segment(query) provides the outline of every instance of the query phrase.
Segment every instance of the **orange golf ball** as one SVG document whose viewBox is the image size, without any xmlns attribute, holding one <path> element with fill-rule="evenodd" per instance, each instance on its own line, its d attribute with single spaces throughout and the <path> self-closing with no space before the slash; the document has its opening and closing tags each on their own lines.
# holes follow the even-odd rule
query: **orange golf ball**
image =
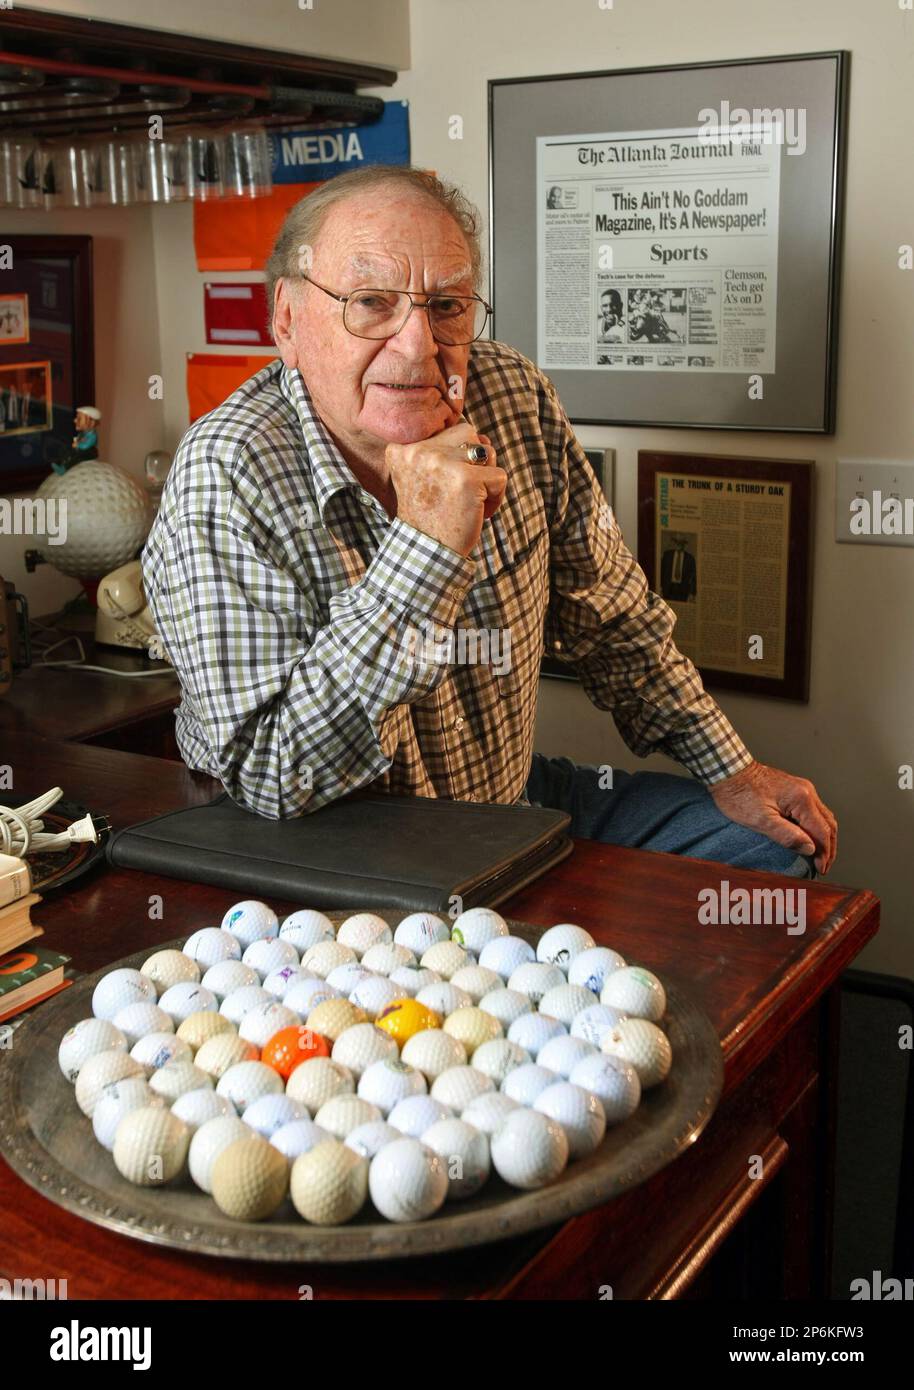
<svg viewBox="0 0 914 1390">
<path fill-rule="evenodd" d="M 280 1030 L 269 1039 L 261 1054 L 261 1061 L 275 1070 L 286 1081 L 296 1067 L 310 1058 L 321 1056 L 330 1057 L 330 1046 L 325 1038 L 303 1024 L 289 1026 Z"/>
</svg>

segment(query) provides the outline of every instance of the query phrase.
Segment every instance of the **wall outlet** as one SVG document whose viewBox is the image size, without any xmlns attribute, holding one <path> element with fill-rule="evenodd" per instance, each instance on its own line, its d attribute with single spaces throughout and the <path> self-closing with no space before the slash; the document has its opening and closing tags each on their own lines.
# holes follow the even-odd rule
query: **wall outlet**
<svg viewBox="0 0 914 1390">
<path fill-rule="evenodd" d="M 839 459 L 837 463 L 836 492 L 836 540 L 840 542 L 914 547 L 914 462 Z"/>
</svg>

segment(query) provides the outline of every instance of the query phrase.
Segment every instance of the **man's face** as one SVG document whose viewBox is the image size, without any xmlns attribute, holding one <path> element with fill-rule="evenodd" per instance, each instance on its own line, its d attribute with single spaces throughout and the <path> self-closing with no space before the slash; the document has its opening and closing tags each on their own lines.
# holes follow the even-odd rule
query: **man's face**
<svg viewBox="0 0 914 1390">
<path fill-rule="evenodd" d="M 414 307 L 400 333 L 385 340 L 366 340 L 352 335 L 343 326 L 343 306 L 304 280 L 282 281 L 276 296 L 277 339 L 285 365 L 300 368 L 318 414 L 338 441 L 358 455 L 373 457 L 388 443 L 410 443 L 430 437 L 460 420 L 470 346 L 446 347 L 434 342 L 426 310 Z M 473 294 L 469 250 L 460 228 L 448 214 L 431 203 L 395 188 L 354 195 L 328 211 L 312 256 L 311 276 L 338 295 L 360 288 L 402 289 L 424 294 L 446 289 L 457 295 Z"/>
</svg>

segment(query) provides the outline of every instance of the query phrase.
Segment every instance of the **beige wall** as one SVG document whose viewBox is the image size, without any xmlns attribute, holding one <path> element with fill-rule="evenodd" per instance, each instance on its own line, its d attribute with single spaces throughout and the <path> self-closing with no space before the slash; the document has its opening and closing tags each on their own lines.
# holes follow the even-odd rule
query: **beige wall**
<svg viewBox="0 0 914 1390">
<path fill-rule="evenodd" d="M 160 371 L 159 332 L 151 216 L 148 208 L 135 207 L 55 212 L 0 210 L 0 241 L 4 234 L 89 235 L 93 238 L 96 406 L 104 413 L 99 433 L 99 457 L 119 464 L 139 478 L 146 452 L 164 444 L 164 402 L 149 400 L 147 379 Z M 27 597 L 32 615 L 48 613 L 81 591 L 78 582 L 43 564 L 30 576 L 25 571 L 23 555 L 35 543 L 28 537 L 0 536 L 0 575 L 16 584 Z"/>
<path fill-rule="evenodd" d="M 313 0 L 312 8 L 300 7 L 297 0 L 197 0 L 191 5 L 182 0 L 157 0 L 153 5 L 141 0 L 42 0 L 32 8 L 244 44 L 366 63 L 399 70 L 409 65 L 409 0 Z"/>
<path fill-rule="evenodd" d="M 811 696 L 808 706 L 726 694 L 719 700 L 759 759 L 811 776 L 840 817 L 842 837 L 834 881 L 870 887 L 883 897 L 884 929 L 861 959 L 867 967 L 914 975 L 914 793 L 898 790 L 897 767 L 914 759 L 914 550 L 840 546 L 834 542 L 834 467 L 838 455 L 914 459 L 914 275 L 896 269 L 898 244 L 914 240 L 914 181 L 911 177 L 909 132 L 914 69 L 914 14 L 900 11 L 894 0 L 770 0 L 765 5 L 717 0 L 617 0 L 613 11 L 600 10 L 595 0 L 461 0 L 414 0 L 412 7 L 412 70 L 402 76 L 392 95 L 409 97 L 414 160 L 457 179 L 485 211 L 487 199 L 487 80 L 493 78 L 846 48 L 852 51 L 846 234 L 840 342 L 838 432 L 833 438 L 582 426 L 582 441 L 617 449 L 617 512 L 630 543 L 636 541 L 636 457 L 642 448 L 741 452 L 818 460 Z M 579 689 L 547 679 L 542 684 L 537 746 L 545 753 L 622 766 L 674 766 L 656 757 L 640 765 L 619 740 L 609 717 L 592 706 Z M 463 115 L 464 139 L 448 139 L 448 117 Z"/>
</svg>

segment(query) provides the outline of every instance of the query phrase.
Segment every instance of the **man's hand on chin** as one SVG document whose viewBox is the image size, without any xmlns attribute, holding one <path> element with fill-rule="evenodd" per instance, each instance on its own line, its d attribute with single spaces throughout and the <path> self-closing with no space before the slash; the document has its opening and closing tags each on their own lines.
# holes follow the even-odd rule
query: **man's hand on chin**
<svg viewBox="0 0 914 1390">
<path fill-rule="evenodd" d="M 731 820 L 758 831 L 783 846 L 803 855 L 815 854 L 815 866 L 819 873 L 826 874 L 834 862 L 837 843 L 837 823 L 833 814 L 821 800 L 811 782 L 753 760 L 749 766 L 731 777 L 707 787 L 719 810 Z"/>
</svg>

